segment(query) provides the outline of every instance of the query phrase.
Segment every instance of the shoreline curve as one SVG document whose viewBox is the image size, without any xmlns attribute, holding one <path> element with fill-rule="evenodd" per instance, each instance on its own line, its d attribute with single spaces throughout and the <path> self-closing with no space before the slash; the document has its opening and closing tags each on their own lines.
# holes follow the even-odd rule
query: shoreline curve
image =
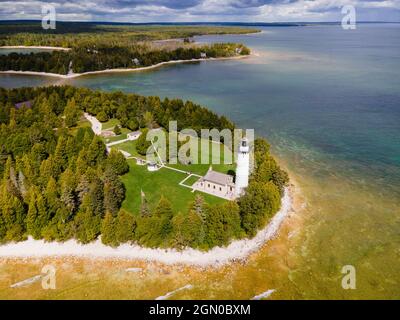
<svg viewBox="0 0 400 320">
<path fill-rule="evenodd" d="M 81 244 L 74 240 L 69 240 L 65 242 L 46 242 L 43 240 L 34 240 L 30 236 L 28 240 L 24 241 L 5 244 L 0 246 L 0 258 L 51 258 L 70 257 L 98 259 L 141 260 L 148 262 L 157 262 L 169 265 L 186 265 L 200 267 L 218 267 L 233 261 L 244 261 L 253 253 L 257 251 L 266 243 L 277 235 L 281 225 L 292 209 L 292 195 L 290 189 L 287 187 L 281 200 L 281 207 L 268 224 L 262 229 L 257 232 L 256 236 L 251 239 L 234 240 L 227 247 L 215 247 L 206 252 L 201 251 L 196 249 L 188 248 L 181 251 L 174 249 L 159 249 L 147 248 L 134 244 L 123 244 L 115 248 L 110 247 L 102 244 L 100 239 L 88 244 Z"/>
<path fill-rule="evenodd" d="M 11 46 L 5 45 L 7 46 L 0 46 L 0 49 L 41 49 L 46 50 L 65 51 L 69 51 L 73 48 L 58 47 L 50 46 L 25 46 L 21 45 Z"/>
<path fill-rule="evenodd" d="M 66 75 L 59 74 L 55 73 L 39 72 L 35 71 L 21 71 L 12 70 L 0 71 L 0 74 L 30 75 L 54 77 L 62 79 L 71 79 L 89 75 L 112 73 L 138 72 L 154 69 L 161 67 L 165 65 L 173 64 L 194 62 L 209 61 L 213 61 L 230 60 L 247 58 L 253 55 L 249 55 L 237 56 L 230 57 L 210 58 L 191 59 L 185 60 L 173 60 L 169 61 L 161 62 L 157 64 L 149 66 L 136 68 L 127 68 L 109 69 L 94 71 L 90 71 L 82 73 L 74 73 Z"/>
</svg>

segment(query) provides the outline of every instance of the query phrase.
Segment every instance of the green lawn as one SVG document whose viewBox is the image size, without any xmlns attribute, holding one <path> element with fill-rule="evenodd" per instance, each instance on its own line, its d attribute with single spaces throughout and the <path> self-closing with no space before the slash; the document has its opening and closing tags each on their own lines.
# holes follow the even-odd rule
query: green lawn
<svg viewBox="0 0 400 320">
<path fill-rule="evenodd" d="M 120 125 L 120 121 L 118 119 L 114 118 L 112 119 L 111 119 L 106 122 L 102 123 L 102 130 L 113 130 L 116 125 Z"/>
<path fill-rule="evenodd" d="M 198 164 L 190 164 L 188 165 L 180 163 L 171 166 L 182 170 L 201 175 L 205 175 L 208 170 L 212 165 L 213 170 L 218 171 L 224 173 L 229 173 L 229 171 L 235 171 L 235 165 L 231 163 L 229 164 L 224 164 L 224 154 L 230 154 L 231 152 L 225 145 L 221 144 L 219 145 L 208 141 L 208 150 L 202 150 L 201 145 L 202 139 L 199 139 L 199 151 Z M 208 157 L 208 164 L 201 164 L 201 158 L 204 153 L 206 159 Z M 213 147 L 218 146 L 220 151 L 219 155 L 213 152 Z M 211 162 L 219 162 L 219 164 L 214 164 Z"/>
<path fill-rule="evenodd" d="M 106 144 L 117 141 L 122 140 L 127 138 L 127 135 L 125 134 L 119 134 L 121 135 L 105 138 L 103 138 L 105 144 Z"/>
<path fill-rule="evenodd" d="M 112 148 L 117 149 L 117 150 L 120 149 L 129 153 L 133 156 L 139 156 L 143 158 L 145 158 L 144 156 L 140 156 L 136 150 L 136 141 L 134 140 L 130 141 L 127 141 L 123 143 L 112 146 Z"/>
<path fill-rule="evenodd" d="M 135 160 L 128 160 L 130 167 L 130 172 L 123 176 L 122 180 L 126 188 L 126 198 L 122 205 L 123 208 L 134 214 L 138 214 L 141 201 L 141 189 L 145 194 L 145 196 L 151 208 L 155 208 L 162 194 L 171 201 L 174 212 L 176 213 L 180 211 L 186 214 L 190 204 L 194 199 L 197 192 L 193 192 L 188 188 L 179 185 L 179 182 L 183 180 L 187 175 L 164 168 L 154 172 L 149 172 L 146 166 L 137 166 Z M 212 204 L 225 202 L 225 200 L 206 194 L 200 193 L 204 198 L 207 203 Z"/>
<path fill-rule="evenodd" d="M 231 150 L 223 144 L 216 143 L 199 138 L 197 138 L 198 142 L 198 156 L 197 161 L 199 164 L 202 162 L 202 158 L 208 159 L 209 164 L 215 163 L 219 163 L 223 164 L 225 159 L 223 158 L 226 157 L 226 162 L 231 163 L 234 161 Z M 205 142 L 206 145 L 208 142 L 208 147 L 202 148 L 202 144 Z M 187 146 L 188 140 L 182 142 Z M 217 153 L 219 149 L 219 154 Z M 228 157 L 231 156 L 231 159 Z"/>
<path fill-rule="evenodd" d="M 132 132 L 129 129 L 125 128 L 121 128 L 121 134 L 116 136 L 104 138 L 104 137 L 102 138 L 103 140 L 106 144 L 112 142 L 122 140 L 127 138 L 127 133 Z"/>
<path fill-rule="evenodd" d="M 74 127 L 69 128 L 69 133 L 73 135 L 76 135 L 79 129 L 80 128 L 84 128 L 86 127 L 91 128 L 91 126 L 90 122 L 86 120 L 86 119 L 82 117 L 77 123 L 78 124 Z"/>
<path fill-rule="evenodd" d="M 191 186 L 200 179 L 198 176 L 190 176 L 184 183 L 185 185 L 190 186 Z"/>
<path fill-rule="evenodd" d="M 180 185 L 178 184 L 188 176 L 186 174 L 163 168 L 155 172 L 149 172 L 146 166 L 142 166 L 136 165 L 136 160 L 130 159 L 128 162 L 131 170 L 121 178 L 126 188 L 126 198 L 122 205 L 122 207 L 133 214 L 139 214 L 141 199 L 141 190 L 143 191 L 151 209 L 154 209 L 162 195 L 171 201 L 174 213 L 182 212 L 186 213 L 191 203 L 194 201 L 196 194 L 201 194 L 207 203 L 211 204 L 224 203 L 226 200 L 203 193 L 199 192 L 194 192 L 189 188 Z M 169 166 L 191 173 L 203 175 L 208 171 L 210 164 L 178 164 L 174 165 L 166 164 Z M 137 153 L 136 148 L 136 141 L 128 141 L 111 147 L 114 149 L 120 149 L 129 153 L 133 156 L 145 158 Z M 214 144 L 209 141 L 209 150 L 206 154 L 210 161 L 220 158 L 222 163 L 224 152 L 231 152 L 223 145 L 220 146 L 220 155 L 214 155 L 211 151 Z M 228 173 L 235 170 L 234 164 L 211 164 L 214 170 L 224 173 Z M 123 133 L 119 136 L 103 139 L 105 143 L 126 139 L 126 134 L 130 131 L 125 128 L 121 128 Z M 118 124 L 118 120 L 112 119 L 103 125 L 103 129 L 110 128 Z M 90 122 L 83 120 L 79 122 L 77 127 L 71 130 L 75 131 L 80 127 L 90 127 Z M 185 181 L 185 185 L 191 186 L 200 178 L 193 176 Z"/>
<path fill-rule="evenodd" d="M 174 165 L 166 163 L 167 165 L 175 168 L 189 172 L 198 174 L 203 176 L 208 170 L 211 164 L 213 168 L 212 169 L 223 173 L 227 173 L 230 171 L 235 171 L 235 164 L 224 164 L 224 154 L 231 151 L 225 146 L 221 144 L 220 147 L 220 155 L 212 154 L 212 145 L 216 144 L 209 142 L 209 150 L 204 151 L 206 156 L 209 160 L 209 164 L 201 164 L 201 159 L 199 155 L 199 164 L 187 164 L 189 165 L 179 163 Z M 130 153 L 133 156 L 145 157 L 138 154 L 136 150 L 136 141 L 129 141 L 113 146 L 113 148 L 120 149 Z M 212 159 L 217 160 L 218 158 L 221 164 L 212 164 Z M 201 150 L 199 146 L 199 153 Z"/>
</svg>

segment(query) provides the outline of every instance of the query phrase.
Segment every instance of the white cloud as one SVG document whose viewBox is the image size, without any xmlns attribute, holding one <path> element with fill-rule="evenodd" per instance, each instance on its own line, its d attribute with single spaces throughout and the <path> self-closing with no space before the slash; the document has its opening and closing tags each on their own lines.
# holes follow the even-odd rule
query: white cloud
<svg viewBox="0 0 400 320">
<path fill-rule="evenodd" d="M 384 20 L 388 11 L 400 21 L 400 0 L 384 0 L 380 1 L 358 0 L 191 0 L 187 1 L 175 0 L 101 0 L 97 1 L 71 0 L 62 0 L 0 1 L 0 19 L 40 19 L 41 5 L 46 4 L 51 4 L 55 6 L 59 20 L 87 20 L 110 21 L 140 22 L 157 21 L 239 21 L 252 22 L 303 21 L 337 21 L 341 14 L 341 7 L 346 4 L 351 4 L 370 16 L 376 16 L 380 20 Z"/>
</svg>

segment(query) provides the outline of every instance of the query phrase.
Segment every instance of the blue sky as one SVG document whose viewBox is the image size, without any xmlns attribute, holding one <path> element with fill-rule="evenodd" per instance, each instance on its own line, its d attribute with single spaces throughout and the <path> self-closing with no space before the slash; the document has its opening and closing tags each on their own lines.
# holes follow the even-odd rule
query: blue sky
<svg viewBox="0 0 400 320">
<path fill-rule="evenodd" d="M 108 21 L 131 22 L 199 22 L 203 21 L 254 22 L 326 21 L 340 21 L 342 17 L 341 6 L 349 4 L 355 7 L 358 21 L 400 21 L 400 0 L 106 0 L 10 0 L 6 1 L 0 0 L 0 20 L 17 19 L 41 19 L 41 5 L 48 4 L 54 5 L 57 13 L 57 20 L 74 21 Z"/>
</svg>

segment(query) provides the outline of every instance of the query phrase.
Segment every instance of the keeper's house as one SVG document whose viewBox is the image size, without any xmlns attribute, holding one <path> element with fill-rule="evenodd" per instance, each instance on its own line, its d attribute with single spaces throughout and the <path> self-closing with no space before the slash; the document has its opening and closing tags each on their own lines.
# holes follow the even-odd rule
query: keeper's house
<svg viewBox="0 0 400 320">
<path fill-rule="evenodd" d="M 213 171 L 211 166 L 206 175 L 199 179 L 192 187 L 195 191 L 196 190 L 229 200 L 233 200 L 235 197 L 235 185 L 233 180 L 233 176 L 214 171 Z"/>
<path fill-rule="evenodd" d="M 206 175 L 200 178 L 192 187 L 193 189 L 229 200 L 233 200 L 241 196 L 245 191 L 248 185 L 250 172 L 249 143 L 248 139 L 243 138 L 240 143 L 237 159 L 236 176 L 235 183 L 233 179 L 233 176 L 214 171 L 213 171 L 211 166 Z"/>
</svg>

